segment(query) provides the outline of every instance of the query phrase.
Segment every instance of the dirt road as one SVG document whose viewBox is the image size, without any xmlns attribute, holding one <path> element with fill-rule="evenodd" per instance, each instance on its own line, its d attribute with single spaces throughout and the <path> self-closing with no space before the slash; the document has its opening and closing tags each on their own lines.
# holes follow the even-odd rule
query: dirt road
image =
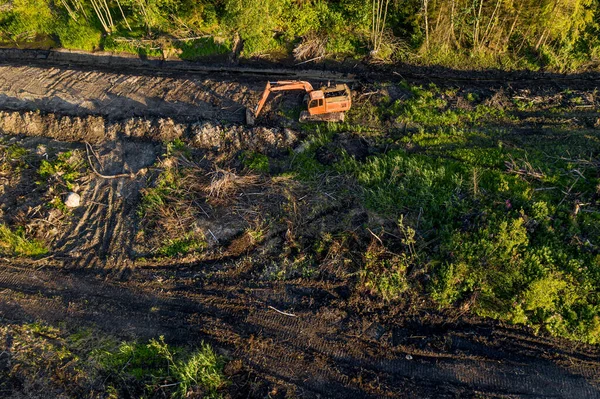
<svg viewBox="0 0 600 399">
<path fill-rule="evenodd" d="M 296 279 L 275 282 L 256 279 L 240 270 L 237 254 L 217 261 L 182 263 L 176 260 L 160 264 L 135 264 L 130 242 L 135 233 L 135 213 L 140 190 L 147 183 L 143 177 L 106 180 L 95 176 L 82 193 L 88 204 L 76 212 L 75 228 L 56 241 L 56 257 L 40 262 L 3 259 L 0 268 L 0 316 L 6 320 L 20 322 L 36 320 L 97 328 L 123 338 L 151 338 L 163 334 L 169 342 L 193 344 L 206 339 L 233 359 L 241 359 L 248 373 L 266 383 L 238 385 L 232 392 L 236 397 L 265 397 L 275 389 L 279 396 L 350 398 L 400 397 L 423 398 L 488 397 L 530 398 L 600 398 L 600 351 L 597 347 L 535 336 L 531 331 L 487 320 L 399 305 L 392 307 L 353 295 L 345 283 Z M 245 106 L 252 105 L 263 85 L 263 80 L 216 77 L 173 77 L 88 71 L 65 68 L 0 64 L 0 111 L 38 111 L 64 116 L 99 116 L 109 120 L 168 117 L 183 123 L 204 120 L 236 123 L 242 121 Z M 136 142 L 114 138 L 96 145 L 108 173 L 134 173 L 151 165 L 160 153 L 159 144 L 151 140 Z M 272 112 L 286 101 L 295 105 L 297 97 L 273 101 Z M 252 253 L 260 256 L 260 246 Z M 320 223 L 319 214 L 312 223 Z"/>
</svg>

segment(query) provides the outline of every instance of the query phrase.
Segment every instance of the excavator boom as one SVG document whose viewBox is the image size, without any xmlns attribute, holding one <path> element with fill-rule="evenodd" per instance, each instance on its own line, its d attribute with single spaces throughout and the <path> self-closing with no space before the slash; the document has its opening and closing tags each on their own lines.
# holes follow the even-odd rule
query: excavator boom
<svg viewBox="0 0 600 399">
<path fill-rule="evenodd" d="M 339 85 L 334 88 L 329 88 L 325 87 L 320 90 L 314 90 L 313 86 L 308 82 L 304 81 L 276 81 L 274 82 L 268 81 L 260 99 L 253 112 L 250 108 L 246 110 L 246 123 L 253 126 L 255 119 L 261 112 L 271 92 L 294 90 L 304 90 L 309 96 L 310 102 L 308 111 L 302 112 L 311 115 L 309 119 L 301 117 L 301 121 L 312 120 L 343 120 L 343 112 L 348 110 L 351 106 L 350 91 L 346 85 Z M 341 96 L 335 94 L 334 92 L 344 92 Z M 318 115 L 324 116 L 320 119 Z"/>
<path fill-rule="evenodd" d="M 309 82 L 303 81 L 277 81 L 275 82 L 267 82 L 265 89 L 261 97 L 261 99 L 255 108 L 253 118 L 256 118 L 259 114 L 267 100 L 271 92 L 283 91 L 292 90 L 304 90 L 308 93 L 313 92 L 313 87 Z"/>
</svg>

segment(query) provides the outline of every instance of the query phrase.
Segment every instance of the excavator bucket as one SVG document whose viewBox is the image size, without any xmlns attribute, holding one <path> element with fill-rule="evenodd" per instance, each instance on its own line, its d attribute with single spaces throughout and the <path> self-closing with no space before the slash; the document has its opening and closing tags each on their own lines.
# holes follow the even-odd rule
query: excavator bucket
<svg viewBox="0 0 600 399">
<path fill-rule="evenodd" d="M 253 126 L 255 122 L 255 117 L 254 113 L 251 108 L 246 108 L 246 124 L 249 126 Z"/>
</svg>

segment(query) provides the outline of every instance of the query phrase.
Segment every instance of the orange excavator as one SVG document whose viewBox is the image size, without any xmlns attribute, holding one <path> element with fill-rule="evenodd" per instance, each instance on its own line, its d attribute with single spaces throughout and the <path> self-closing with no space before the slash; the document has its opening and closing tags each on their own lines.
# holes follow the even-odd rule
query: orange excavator
<svg viewBox="0 0 600 399">
<path fill-rule="evenodd" d="M 304 90 L 307 94 L 306 98 L 308 109 L 301 112 L 300 118 L 299 122 L 316 121 L 324 121 L 337 122 L 344 121 L 345 112 L 349 110 L 351 106 L 351 93 L 349 87 L 345 84 L 341 84 L 321 87 L 319 90 L 314 90 L 311 84 L 305 81 L 279 81 L 275 82 L 268 82 L 260 100 L 254 110 L 246 109 L 246 123 L 253 126 L 255 120 L 259 115 L 265 104 L 271 92 L 294 90 Z"/>
</svg>

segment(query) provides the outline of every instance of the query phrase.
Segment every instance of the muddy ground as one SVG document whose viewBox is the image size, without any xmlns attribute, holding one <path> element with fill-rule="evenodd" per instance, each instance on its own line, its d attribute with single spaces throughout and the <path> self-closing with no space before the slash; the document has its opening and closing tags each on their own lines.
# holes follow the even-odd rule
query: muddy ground
<svg viewBox="0 0 600 399">
<path fill-rule="evenodd" d="M 188 345 L 208 341 L 230 358 L 241 360 L 228 393 L 233 397 L 407 397 L 424 398 L 487 397 L 529 398 L 533 397 L 600 398 L 600 352 L 597 347 L 537 336 L 527 329 L 471 317 L 462 312 L 440 312 L 414 298 L 401 305 L 389 306 L 378 299 L 352 291 L 333 260 L 321 279 L 308 279 L 292 273 L 282 281 L 266 278 L 286 256 L 299 257 L 289 245 L 290 226 L 274 224 L 261 243 L 251 243 L 245 233 L 258 213 L 278 221 L 283 213 L 295 212 L 295 226 L 306 241 L 316 238 L 320 230 L 354 232 L 357 243 L 370 235 L 360 227 L 374 216 L 363 210 L 351 196 L 342 199 L 330 194 L 331 181 L 316 189 L 251 178 L 235 192 L 235 202 L 209 200 L 202 203 L 201 228 L 208 232 L 208 249 L 202 258 L 154 259 L 139 232 L 138 210 L 142 191 L 151 185 L 165 153 L 164 142 L 180 137 L 207 157 L 206 175 L 220 157 L 246 148 L 276 155 L 297 147 L 306 133 L 284 114 L 296 108 L 303 95 L 275 96 L 258 127 L 251 130 L 242 125 L 245 107 L 253 104 L 264 84 L 261 78 L 213 76 L 168 76 L 90 71 L 61 67 L 0 64 L 0 132 L 5 143 L 16 143 L 30 149 L 77 150 L 86 155 L 89 141 L 98 157 L 97 171 L 87 170 L 79 188 L 83 205 L 75 210 L 67 222 L 52 220 L 49 213 L 30 213 L 46 200 L 35 184 L 3 181 L 1 217 L 4 223 L 20 223 L 23 214 L 37 221 L 37 233 L 52 242 L 49 256 L 38 260 L 2 259 L 0 270 L 0 317 L 9 322 L 39 321 L 91 327 L 122 338 L 151 338 L 162 334 L 170 342 Z M 563 88 L 530 85 L 527 96 L 546 101 Z M 588 97 L 576 123 L 594 126 L 595 114 L 584 107 L 597 105 L 596 97 Z M 354 82 L 355 98 L 368 98 L 374 87 Z M 278 205 L 295 198 L 293 210 Z M 402 91 L 387 91 L 385 95 L 402 98 Z M 29 392 L 25 395 L 48 397 L 48 392 Z M 486 90 L 518 90 L 494 85 Z M 8 395 L 20 396 L 18 389 Z"/>
</svg>

